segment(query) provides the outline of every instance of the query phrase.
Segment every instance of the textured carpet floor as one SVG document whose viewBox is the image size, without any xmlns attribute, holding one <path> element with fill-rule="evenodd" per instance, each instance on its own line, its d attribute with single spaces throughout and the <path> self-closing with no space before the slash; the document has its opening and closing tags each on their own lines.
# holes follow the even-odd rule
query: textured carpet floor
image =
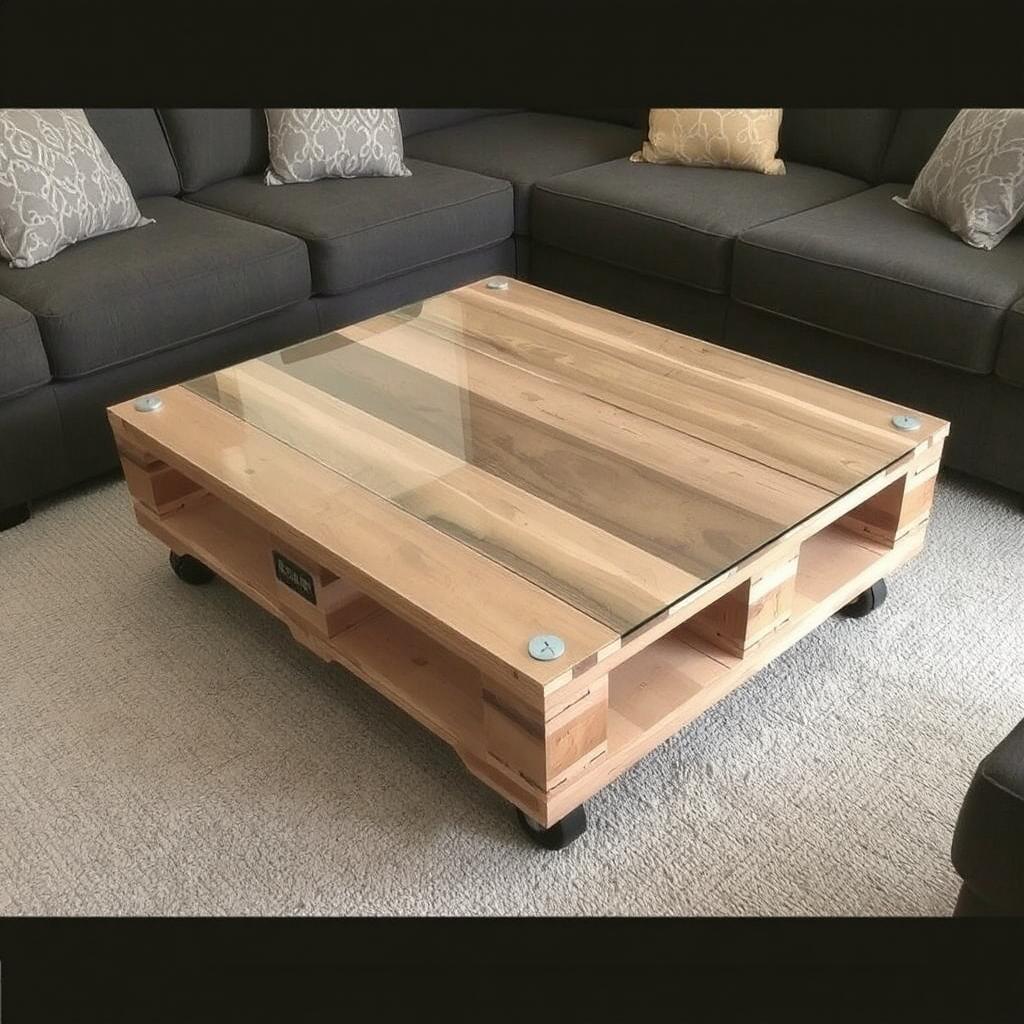
<svg viewBox="0 0 1024 1024">
<path fill-rule="evenodd" d="M 948 859 L 954 819 L 976 763 L 1024 714 L 1024 519 L 1007 494 L 956 476 L 943 477 L 925 554 L 890 580 L 890 602 L 868 620 L 832 620 L 589 802 L 589 833 L 562 854 L 539 852 L 522 837 L 507 805 L 467 773 L 449 749 L 365 686 L 300 649 L 278 622 L 223 583 L 191 589 L 171 575 L 163 549 L 135 525 L 122 483 L 108 481 L 43 505 L 26 524 L 0 537 L 0 914 L 948 914 L 959 886 Z"/>
</svg>

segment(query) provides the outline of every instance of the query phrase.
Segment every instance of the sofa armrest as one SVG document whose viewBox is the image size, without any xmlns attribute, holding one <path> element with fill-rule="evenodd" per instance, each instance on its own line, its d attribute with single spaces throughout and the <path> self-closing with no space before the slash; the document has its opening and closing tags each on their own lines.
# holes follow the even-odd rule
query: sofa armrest
<svg viewBox="0 0 1024 1024">
<path fill-rule="evenodd" d="M 954 867 L 970 888 L 982 901 L 1004 913 L 1024 914 L 1024 720 L 979 764 L 959 814 L 952 845 L 952 859 Z"/>
</svg>

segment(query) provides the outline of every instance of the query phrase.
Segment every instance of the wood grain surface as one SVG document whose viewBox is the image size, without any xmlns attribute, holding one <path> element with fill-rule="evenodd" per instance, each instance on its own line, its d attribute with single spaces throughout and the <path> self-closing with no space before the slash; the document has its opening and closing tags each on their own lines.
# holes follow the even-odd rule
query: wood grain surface
<svg viewBox="0 0 1024 1024">
<path fill-rule="evenodd" d="M 900 433 L 889 421 L 905 408 L 513 280 L 506 291 L 489 290 L 483 281 L 164 391 L 164 409 L 142 414 L 126 402 L 110 411 L 119 444 L 154 456 L 224 500 L 240 504 L 254 520 L 315 556 L 318 562 L 495 677 L 544 685 L 613 654 L 624 636 L 761 549 L 784 544 L 787 533 L 918 449 L 945 436 L 949 424 L 918 412 L 920 430 Z M 566 656 L 548 664 L 529 658 L 525 644 L 537 632 L 558 633 L 568 642 Z"/>
</svg>

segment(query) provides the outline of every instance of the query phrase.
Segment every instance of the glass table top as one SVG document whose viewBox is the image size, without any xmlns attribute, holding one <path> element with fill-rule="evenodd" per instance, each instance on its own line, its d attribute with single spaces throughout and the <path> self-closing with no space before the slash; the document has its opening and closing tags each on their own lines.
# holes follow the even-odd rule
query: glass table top
<svg viewBox="0 0 1024 1024">
<path fill-rule="evenodd" d="M 186 383 L 185 388 L 499 564 L 619 633 L 626 634 L 908 452 L 914 442 L 880 426 L 891 406 L 694 339 L 516 282 L 498 289 L 482 281 Z"/>
</svg>

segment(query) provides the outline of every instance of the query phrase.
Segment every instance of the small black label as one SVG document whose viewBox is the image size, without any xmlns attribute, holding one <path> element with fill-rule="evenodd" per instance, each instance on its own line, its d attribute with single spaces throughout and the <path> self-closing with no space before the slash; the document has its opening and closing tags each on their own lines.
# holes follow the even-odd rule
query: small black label
<svg viewBox="0 0 1024 1024">
<path fill-rule="evenodd" d="M 273 554 L 276 578 L 315 606 L 317 602 L 314 582 L 311 574 L 299 566 L 279 552 L 274 549 Z"/>
</svg>

